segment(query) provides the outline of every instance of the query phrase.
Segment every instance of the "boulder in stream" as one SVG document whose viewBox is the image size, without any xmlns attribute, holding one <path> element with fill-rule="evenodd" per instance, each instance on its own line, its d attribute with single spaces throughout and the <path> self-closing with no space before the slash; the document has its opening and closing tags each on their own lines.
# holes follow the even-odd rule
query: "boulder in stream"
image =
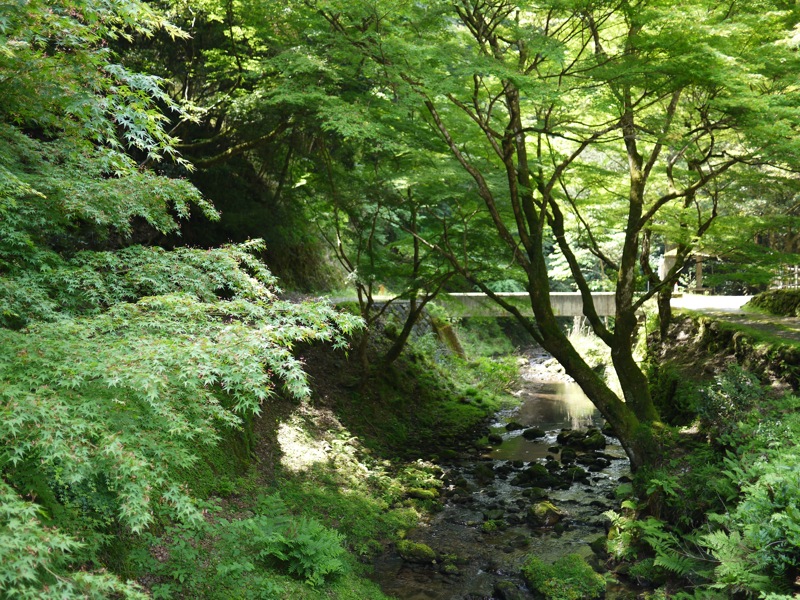
<svg viewBox="0 0 800 600">
<path fill-rule="evenodd" d="M 540 501 L 531 505 L 528 511 L 527 519 L 530 524 L 536 527 L 551 527 L 555 525 L 567 515 L 565 511 L 557 507 L 548 501 Z"/>
<path fill-rule="evenodd" d="M 582 468 L 578 466 L 573 466 L 565 469 L 564 474 L 564 478 L 569 482 L 588 482 L 589 478 L 588 472 Z"/>
<path fill-rule="evenodd" d="M 476 465 L 473 472 L 476 481 L 483 483 L 487 483 L 495 479 L 495 474 L 493 468 L 491 464 L 486 462 L 481 462 Z"/>
<path fill-rule="evenodd" d="M 602 432 L 596 428 L 591 428 L 586 431 L 573 430 L 569 429 L 562 429 L 557 438 L 558 443 L 567 446 L 581 450 L 603 450 L 606 446 L 606 439 Z M 563 450 L 562 452 L 562 462 L 563 460 Z"/>
<path fill-rule="evenodd" d="M 606 441 L 605 437 L 600 430 L 595 428 L 589 430 L 583 440 L 579 441 L 579 447 L 580 447 L 586 450 L 601 450 L 606 448 Z"/>
<path fill-rule="evenodd" d="M 532 500 L 539 500 L 548 498 L 548 493 L 546 490 L 539 487 L 532 487 L 522 491 L 522 496 L 529 498 Z"/>
<path fill-rule="evenodd" d="M 540 439 L 545 437 L 546 433 L 543 429 L 536 427 L 530 427 L 532 428 L 525 429 L 522 434 L 523 437 L 528 440 L 533 440 Z"/>
<path fill-rule="evenodd" d="M 413 542 L 409 540 L 399 540 L 397 543 L 397 550 L 399 555 L 407 562 L 421 564 L 433 564 L 436 560 L 436 554 L 434 550 L 424 543 Z"/>
<path fill-rule="evenodd" d="M 560 459 L 563 464 L 570 464 L 576 461 L 577 455 L 576 451 L 570 448 L 562 448 L 560 455 Z"/>
<path fill-rule="evenodd" d="M 549 487 L 558 481 L 548 470 L 545 466 L 537 463 L 532 463 L 515 476 L 510 482 L 514 485 L 525 487 L 533 486 L 540 487 Z"/>
</svg>

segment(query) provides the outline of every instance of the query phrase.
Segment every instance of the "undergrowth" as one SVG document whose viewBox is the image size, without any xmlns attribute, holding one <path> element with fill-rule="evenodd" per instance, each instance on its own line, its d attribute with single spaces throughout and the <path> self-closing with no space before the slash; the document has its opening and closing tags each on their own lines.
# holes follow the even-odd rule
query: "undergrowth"
<svg viewBox="0 0 800 600">
<path fill-rule="evenodd" d="M 709 383 L 698 387 L 693 403 L 698 434 L 675 429 L 665 432 L 666 457 L 661 466 L 636 473 L 636 494 L 623 501 L 621 510 L 605 513 L 611 522 L 608 547 L 613 560 L 633 564 L 627 571 L 630 578 L 642 584 L 662 587 L 665 597 L 688 598 L 772 597 L 790 598 L 800 570 L 800 398 L 790 394 L 778 397 L 739 367 L 732 367 Z"/>
<path fill-rule="evenodd" d="M 405 535 L 423 513 L 438 508 L 442 472 L 426 459 L 432 455 L 457 454 L 476 437 L 475 430 L 509 398 L 504 392 L 516 378 L 515 362 L 479 357 L 467 361 L 444 350 L 430 334 L 414 339 L 395 367 L 364 373 L 343 354 L 308 348 L 303 357 L 313 391 L 311 400 L 298 403 L 285 399 L 283 408 L 248 430 L 247 443 L 259 458 L 247 471 L 236 470 L 229 454 L 213 452 L 204 458 L 207 465 L 186 474 L 200 479 L 191 484 L 208 495 L 202 522 L 182 523 L 166 520 L 146 534 L 124 560 L 124 571 L 144 584 L 155 598 L 299 598 L 384 599 L 379 589 L 364 577 L 370 558 Z"/>
</svg>

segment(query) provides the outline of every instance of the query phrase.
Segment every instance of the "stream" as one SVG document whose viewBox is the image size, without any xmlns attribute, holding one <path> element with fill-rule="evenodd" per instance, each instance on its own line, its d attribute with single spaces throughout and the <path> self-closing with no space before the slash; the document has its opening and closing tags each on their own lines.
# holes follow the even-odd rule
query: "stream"
<svg viewBox="0 0 800 600">
<path fill-rule="evenodd" d="M 605 435 L 606 448 L 594 452 L 579 450 L 574 463 L 566 453 L 562 458 L 557 437 L 562 429 L 583 430 L 601 427 L 604 421 L 577 384 L 557 379 L 542 366 L 546 356 L 529 357 L 523 367 L 519 406 L 496 414 L 490 428 L 496 444 L 474 455 L 441 465 L 444 471 L 443 509 L 408 534 L 407 539 L 428 545 L 438 554 L 437 564 L 417 564 L 404 560 L 394 552 L 376 559 L 374 578 L 386 594 L 404 600 L 507 599 L 532 597 L 518 573 L 528 553 L 550 562 L 566 554 L 577 553 L 592 561 L 590 543 L 605 535 L 607 520 L 601 513 L 618 507 L 614 492 L 621 478 L 629 475 L 629 463 L 616 438 Z M 527 510 L 543 496 L 567 515 L 550 527 L 533 526 Z M 542 466 L 546 465 L 559 482 L 543 490 L 530 480 L 530 472 L 544 473 Z M 528 440 L 522 432 L 534 427 L 543 430 L 544 437 Z M 572 466 L 572 479 L 564 474 Z M 586 470 L 584 474 L 574 470 L 576 466 Z"/>
</svg>

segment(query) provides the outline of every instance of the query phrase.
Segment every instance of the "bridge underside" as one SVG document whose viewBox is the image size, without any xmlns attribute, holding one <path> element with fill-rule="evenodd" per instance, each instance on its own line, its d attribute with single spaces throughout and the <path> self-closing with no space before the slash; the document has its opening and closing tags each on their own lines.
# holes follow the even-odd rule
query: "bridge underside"
<svg viewBox="0 0 800 600">
<path fill-rule="evenodd" d="M 456 294 L 441 294 L 436 301 L 444 306 L 452 315 L 462 317 L 497 317 L 508 316 L 507 312 L 496 303 L 482 293 L 460 293 Z M 550 292 L 552 308 L 556 316 L 570 317 L 583 315 L 583 306 L 580 293 L 574 292 Z M 615 298 L 613 292 L 593 292 L 592 297 L 599 316 L 615 316 Z M 528 292 L 498 293 L 496 294 L 525 314 L 532 316 Z"/>
</svg>

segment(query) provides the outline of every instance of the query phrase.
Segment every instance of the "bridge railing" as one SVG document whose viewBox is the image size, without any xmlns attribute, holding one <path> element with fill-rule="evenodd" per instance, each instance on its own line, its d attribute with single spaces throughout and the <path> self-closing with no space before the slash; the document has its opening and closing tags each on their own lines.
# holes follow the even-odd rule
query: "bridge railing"
<svg viewBox="0 0 800 600">
<path fill-rule="evenodd" d="M 479 292 L 459 293 L 439 294 L 436 299 L 437 304 L 442 305 L 453 317 L 499 317 L 509 315 L 506 311 L 486 295 Z M 583 315 L 583 307 L 581 295 L 577 292 L 550 292 L 551 304 L 556 316 L 570 317 Z M 615 316 L 615 292 L 593 292 L 592 296 L 598 316 Z M 527 292 L 506 292 L 496 294 L 524 313 L 532 315 L 529 296 Z M 338 304 L 358 301 L 355 296 L 330 298 L 331 303 Z M 392 296 L 375 296 L 374 300 L 379 303 L 388 301 L 407 302 Z"/>
</svg>

